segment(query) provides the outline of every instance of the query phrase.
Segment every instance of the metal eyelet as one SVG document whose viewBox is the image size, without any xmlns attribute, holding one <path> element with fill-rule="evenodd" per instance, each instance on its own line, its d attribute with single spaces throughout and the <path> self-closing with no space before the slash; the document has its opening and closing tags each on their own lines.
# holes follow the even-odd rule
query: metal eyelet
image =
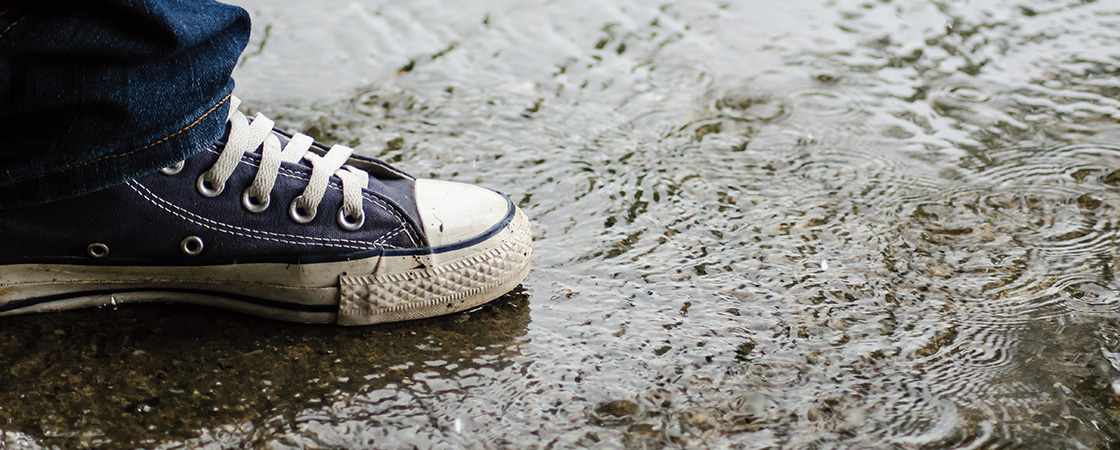
<svg viewBox="0 0 1120 450">
<path fill-rule="evenodd" d="M 260 213 L 266 210 L 270 204 L 270 195 L 265 195 L 263 199 L 256 199 L 250 192 L 250 188 L 243 191 L 242 199 L 242 203 L 245 209 L 253 213 Z"/>
<path fill-rule="evenodd" d="M 310 222 L 316 217 L 316 211 L 303 204 L 303 197 L 299 196 L 292 201 L 289 208 L 289 214 L 292 220 L 303 225 Z"/>
<path fill-rule="evenodd" d="M 181 248 L 184 253 L 190 256 L 194 256 L 198 255 L 203 251 L 204 245 L 202 239 L 196 236 L 189 236 L 181 241 Z"/>
<path fill-rule="evenodd" d="M 109 249 L 107 245 L 100 243 L 92 243 L 87 247 L 87 251 L 90 256 L 96 258 L 103 258 L 109 256 Z"/>
<path fill-rule="evenodd" d="M 160 168 L 160 172 L 166 175 L 176 175 L 182 171 L 185 165 L 185 161 L 180 161 L 172 165 L 161 169 Z"/>
<path fill-rule="evenodd" d="M 338 213 L 338 222 L 341 228 L 347 231 L 355 231 L 361 228 L 364 223 L 365 217 L 364 211 L 360 211 L 358 217 L 352 218 L 346 214 L 344 208 L 339 208 Z"/>
<path fill-rule="evenodd" d="M 197 178 L 196 187 L 200 194 L 206 197 L 215 197 L 223 192 L 225 187 L 224 183 L 216 186 L 214 182 L 208 179 L 209 171 L 203 173 Z"/>
</svg>

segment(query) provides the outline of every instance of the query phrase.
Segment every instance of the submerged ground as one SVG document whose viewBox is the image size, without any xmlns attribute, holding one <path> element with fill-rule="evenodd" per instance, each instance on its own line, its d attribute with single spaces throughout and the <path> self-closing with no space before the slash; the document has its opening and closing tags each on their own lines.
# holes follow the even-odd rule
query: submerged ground
<svg viewBox="0 0 1120 450">
<path fill-rule="evenodd" d="M 535 268 L 521 288 L 483 308 L 450 317 L 358 329 L 293 325 L 196 307 L 155 305 L 0 318 L 0 448 L 480 448 L 663 447 L 710 448 L 1120 448 L 1120 99 L 1120 3 L 1088 0 L 863 1 L 831 0 L 649 2 L 645 1 L 245 1 L 255 21 L 254 37 L 235 76 L 246 107 L 272 115 L 284 127 L 391 161 L 414 175 L 479 183 L 508 193 L 534 220 Z"/>
</svg>

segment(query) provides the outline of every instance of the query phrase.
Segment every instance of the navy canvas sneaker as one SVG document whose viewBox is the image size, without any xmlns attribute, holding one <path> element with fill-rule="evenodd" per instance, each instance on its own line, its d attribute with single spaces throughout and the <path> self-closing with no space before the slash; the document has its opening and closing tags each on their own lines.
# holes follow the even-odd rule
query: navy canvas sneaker
<svg viewBox="0 0 1120 450">
<path fill-rule="evenodd" d="M 353 155 L 347 146 L 322 147 L 304 135 L 288 136 L 273 130 L 273 122 L 260 115 L 250 120 L 237 110 L 236 98 L 231 106 L 226 137 L 208 149 L 173 166 L 111 188 L 44 205 L 0 211 L 0 315 L 59 310 L 134 302 L 167 301 L 207 305 L 296 322 L 359 325 L 423 318 L 465 310 L 497 298 L 519 284 L 529 271 L 531 239 L 527 217 L 504 196 L 472 185 L 412 177 L 380 161 Z"/>
</svg>

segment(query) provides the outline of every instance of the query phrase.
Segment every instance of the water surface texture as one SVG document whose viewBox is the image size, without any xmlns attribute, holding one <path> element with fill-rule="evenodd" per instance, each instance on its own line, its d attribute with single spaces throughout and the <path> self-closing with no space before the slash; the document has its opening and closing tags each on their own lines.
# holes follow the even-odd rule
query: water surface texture
<svg viewBox="0 0 1120 450">
<path fill-rule="evenodd" d="M 196 307 L 149 305 L 0 319 L 0 448 L 619 448 L 1120 448 L 1120 115 L 1120 3 L 1088 0 L 988 0 L 954 1 L 828 0 L 652 2 L 644 1 L 243 1 L 255 20 L 254 37 L 235 75 L 245 106 L 272 115 L 281 126 L 388 160 L 415 175 L 478 183 L 507 193 L 534 220 L 535 268 L 521 289 L 482 308 L 450 317 L 357 329 L 292 325 Z"/>
</svg>

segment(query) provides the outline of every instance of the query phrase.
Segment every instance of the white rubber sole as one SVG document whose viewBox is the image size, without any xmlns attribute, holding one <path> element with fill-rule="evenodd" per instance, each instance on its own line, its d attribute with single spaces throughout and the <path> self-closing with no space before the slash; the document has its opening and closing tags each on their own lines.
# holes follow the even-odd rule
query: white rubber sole
<svg viewBox="0 0 1120 450">
<path fill-rule="evenodd" d="M 526 277 L 530 269 L 531 236 L 528 218 L 516 208 L 514 216 L 506 226 L 484 240 L 463 248 L 420 255 L 370 257 L 356 260 L 305 264 L 260 263 L 211 266 L 98 266 L 51 264 L 20 264 L 0 266 L 0 316 L 144 302 L 170 302 L 206 305 L 281 320 L 306 323 L 361 325 L 417 319 L 453 313 L 477 307 L 510 291 Z"/>
</svg>

